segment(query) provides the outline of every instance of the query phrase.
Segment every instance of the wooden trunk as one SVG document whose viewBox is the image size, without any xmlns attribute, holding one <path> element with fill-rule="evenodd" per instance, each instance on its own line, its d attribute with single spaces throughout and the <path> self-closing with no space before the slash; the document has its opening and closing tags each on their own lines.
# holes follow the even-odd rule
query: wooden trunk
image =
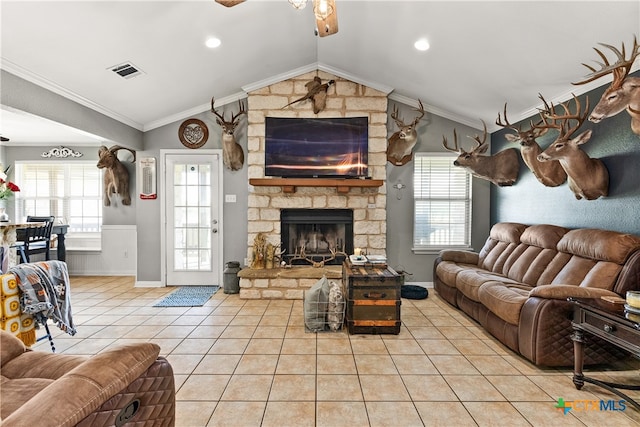
<svg viewBox="0 0 640 427">
<path fill-rule="evenodd" d="M 349 333 L 354 334 L 399 334 L 401 321 L 400 319 L 401 289 L 403 276 L 388 267 L 379 267 L 367 265 L 363 266 L 353 266 L 348 259 L 343 265 L 343 282 L 347 303 L 345 317 Z"/>
</svg>

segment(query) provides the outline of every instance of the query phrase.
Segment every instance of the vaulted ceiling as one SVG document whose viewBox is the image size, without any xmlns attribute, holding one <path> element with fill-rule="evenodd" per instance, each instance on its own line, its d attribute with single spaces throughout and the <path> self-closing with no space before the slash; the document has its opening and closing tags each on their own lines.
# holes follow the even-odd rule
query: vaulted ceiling
<svg viewBox="0 0 640 427">
<path fill-rule="evenodd" d="M 69 98 L 139 130 L 146 131 L 208 110 L 212 95 L 220 105 L 243 97 L 248 90 L 318 68 L 351 80 L 389 91 L 392 100 L 412 105 L 420 98 L 427 111 L 481 129 L 480 119 L 491 125 L 507 101 L 511 122 L 530 116 L 540 105 L 538 92 L 549 100 L 560 101 L 611 81 L 607 76 L 581 87 L 570 84 L 589 72 L 581 63 L 593 63 L 598 58 L 593 49 L 600 42 L 620 47 L 623 42 L 630 48 L 634 35 L 640 36 L 640 1 L 364 1 L 336 0 L 339 32 L 324 38 L 314 35 L 315 21 L 310 5 L 297 11 L 285 0 L 249 0 L 230 9 L 212 1 L 1 1 L 1 67 L 6 71 Z M 59 142 L 69 130 L 46 122 L 54 128 L 41 128 L 37 118 L 3 106 L 0 133 L 15 142 Z M 138 76 L 126 79 L 113 72 L 112 67 L 129 62 L 143 71 Z M 422 37 L 429 41 L 431 48 L 423 52 L 414 49 L 414 42 Z M 205 40 L 215 35 L 223 43 L 213 50 L 205 46 Z M 81 141 L 89 136 L 71 132 Z"/>
</svg>

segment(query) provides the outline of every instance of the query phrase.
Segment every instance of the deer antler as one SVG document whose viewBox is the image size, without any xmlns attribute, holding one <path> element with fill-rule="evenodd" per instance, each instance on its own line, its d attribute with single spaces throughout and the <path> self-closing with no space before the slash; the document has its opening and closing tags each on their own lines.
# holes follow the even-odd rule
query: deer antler
<svg viewBox="0 0 640 427">
<path fill-rule="evenodd" d="M 581 127 L 588 115 L 589 111 L 589 100 L 587 96 L 586 101 L 584 112 L 582 112 L 581 105 L 575 94 L 572 94 L 576 109 L 575 113 L 571 113 L 569 106 L 570 100 L 560 104 L 565 114 L 559 114 L 555 113 L 555 107 L 552 102 L 548 104 L 541 94 L 539 98 L 543 101 L 545 108 L 539 111 L 545 123 L 542 127 L 558 129 L 560 133 L 559 138 L 563 138 L 568 139 Z M 571 120 L 575 120 L 576 122 L 575 126 L 571 127 L 569 124 Z M 552 119 L 553 123 L 548 123 L 546 119 Z"/>
<path fill-rule="evenodd" d="M 442 144 L 445 149 L 453 152 L 460 153 L 464 150 L 459 149 L 458 146 L 458 139 L 455 127 L 454 129 L 454 148 L 449 147 L 447 138 L 443 134 L 443 140 Z"/>
<path fill-rule="evenodd" d="M 507 128 L 515 131 L 518 133 L 522 132 L 521 131 L 521 126 L 517 126 L 510 124 L 507 118 L 507 104 L 505 101 L 503 114 L 504 116 L 504 122 L 503 124 L 502 119 L 500 113 L 498 113 L 498 116 L 495 122 L 495 124 L 503 128 Z"/>
<path fill-rule="evenodd" d="M 399 116 L 399 112 L 396 104 L 394 107 L 391 117 L 396 123 L 398 127 L 403 127 L 408 126 L 404 122 L 404 120 Z M 411 126 L 413 127 L 424 117 L 425 113 L 424 108 L 422 102 L 418 99 L 419 109 L 413 109 L 421 114 L 414 118 Z"/>
<path fill-rule="evenodd" d="M 414 126 L 424 117 L 425 113 L 423 105 L 421 101 L 419 100 L 418 99 L 419 107 L 420 108 L 414 110 L 417 111 L 421 114 L 418 117 L 414 118 L 413 125 Z"/>
<path fill-rule="evenodd" d="M 636 35 L 634 38 L 633 47 L 629 59 L 625 59 L 626 54 L 624 42 L 621 51 L 615 47 L 604 43 L 598 43 L 614 52 L 618 59 L 616 63 L 610 64 L 607 58 L 602 51 L 597 48 L 593 48 L 599 55 L 603 62 L 595 61 L 601 67 L 600 71 L 587 64 L 582 64 L 593 72 L 589 74 L 583 80 L 572 84 L 579 85 L 590 82 L 609 73 L 613 73 L 614 78 L 611 87 L 615 88 L 619 88 L 631 69 L 633 63 L 640 53 L 640 45 L 638 45 Z"/>
<path fill-rule="evenodd" d="M 484 127 L 484 131 L 483 136 L 481 142 L 479 135 L 476 134 L 474 137 L 470 137 L 477 143 L 477 147 L 474 150 L 478 149 L 483 146 L 486 142 L 486 139 L 488 134 L 486 124 L 483 119 L 482 122 Z"/>
<path fill-rule="evenodd" d="M 215 115 L 223 122 L 225 122 L 224 117 L 224 116 L 216 112 L 214 106 L 214 97 L 212 97 L 211 100 L 211 112 Z"/>
<path fill-rule="evenodd" d="M 240 115 L 245 114 L 246 114 L 246 112 L 244 102 L 243 104 L 241 100 L 238 100 L 239 106 L 239 112 L 236 114 L 232 115 L 232 117 L 230 121 L 231 122 L 233 123 Z"/>
</svg>

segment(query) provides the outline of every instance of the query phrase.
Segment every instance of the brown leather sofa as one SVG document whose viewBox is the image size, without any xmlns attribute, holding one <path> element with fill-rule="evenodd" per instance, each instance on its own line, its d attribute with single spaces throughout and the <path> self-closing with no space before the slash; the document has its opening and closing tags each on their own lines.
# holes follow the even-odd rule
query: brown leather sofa
<svg viewBox="0 0 640 427">
<path fill-rule="evenodd" d="M 552 225 L 528 225 L 516 223 L 498 223 L 491 228 L 490 235 L 479 253 L 455 250 L 443 250 L 434 263 L 434 288 L 444 300 L 460 309 L 477 321 L 490 333 L 508 347 L 537 365 L 550 366 L 569 366 L 573 364 L 573 343 L 570 338 L 573 307 L 568 297 L 600 297 L 606 295 L 624 297 L 627 290 L 640 290 L 640 236 L 595 229 L 570 229 Z M 585 350 L 585 364 L 607 363 L 624 355 L 618 350 L 595 338 L 590 338 Z"/>
<path fill-rule="evenodd" d="M 105 351 L 92 357 L 56 354 L 42 351 L 32 351 L 10 333 L 0 330 L 0 423 L 3 427 L 28 426 L 92 426 L 173 426 L 175 422 L 175 388 L 172 368 L 165 358 L 158 357 L 160 348 L 154 343 L 131 344 Z"/>
</svg>

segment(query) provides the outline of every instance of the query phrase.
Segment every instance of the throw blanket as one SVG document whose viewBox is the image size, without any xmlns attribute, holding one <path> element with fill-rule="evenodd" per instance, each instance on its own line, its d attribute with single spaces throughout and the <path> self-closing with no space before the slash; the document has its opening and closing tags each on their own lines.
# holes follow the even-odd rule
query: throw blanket
<svg viewBox="0 0 640 427">
<path fill-rule="evenodd" d="M 35 344 L 37 339 L 35 327 L 36 323 L 32 315 L 21 312 L 20 293 L 15 274 L 4 274 L 0 276 L 0 329 L 7 331 L 17 337 L 27 346 Z"/>
<path fill-rule="evenodd" d="M 18 285 L 21 291 L 21 308 L 23 313 L 32 315 L 39 322 L 44 324 L 47 318 L 51 318 L 61 330 L 73 336 L 76 332 L 72 319 L 68 270 L 65 262 L 53 260 L 41 262 L 20 264 L 10 269 L 9 273 L 14 273 L 18 280 Z"/>
</svg>

